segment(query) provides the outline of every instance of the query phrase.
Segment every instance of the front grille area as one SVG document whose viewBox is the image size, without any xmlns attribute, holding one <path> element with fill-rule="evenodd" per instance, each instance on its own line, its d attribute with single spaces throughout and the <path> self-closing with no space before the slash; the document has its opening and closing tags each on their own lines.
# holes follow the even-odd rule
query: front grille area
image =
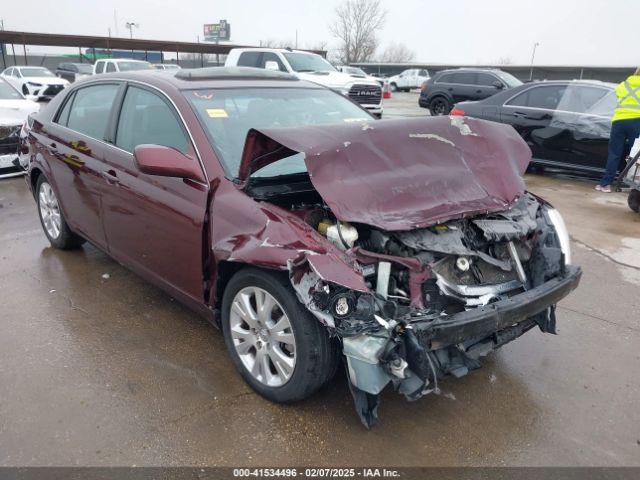
<svg viewBox="0 0 640 480">
<path fill-rule="evenodd" d="M 64 86 L 62 85 L 51 85 L 46 88 L 42 94 L 43 95 L 50 96 L 54 96 L 58 93 L 63 90 Z"/>
<path fill-rule="evenodd" d="M 380 86 L 372 85 L 355 85 L 350 88 L 349 94 L 349 98 L 360 104 L 374 104 L 376 105 L 380 103 L 382 98 L 382 90 Z"/>
</svg>

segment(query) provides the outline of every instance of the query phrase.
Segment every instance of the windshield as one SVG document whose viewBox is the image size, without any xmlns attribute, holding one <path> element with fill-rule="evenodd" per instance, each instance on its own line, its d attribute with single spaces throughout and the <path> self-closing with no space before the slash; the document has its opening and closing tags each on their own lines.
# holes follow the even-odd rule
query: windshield
<svg viewBox="0 0 640 480">
<path fill-rule="evenodd" d="M 23 96 L 9 84 L 4 80 L 0 78 L 0 99 L 4 100 L 17 99 L 23 99 Z"/>
<path fill-rule="evenodd" d="M 122 72 L 126 71 L 145 70 L 153 70 L 154 68 L 150 63 L 146 62 L 121 61 L 120 61 L 118 64 L 119 70 Z"/>
<path fill-rule="evenodd" d="M 501 71 L 497 71 L 496 74 L 504 81 L 508 88 L 513 88 L 519 86 L 523 84 L 521 81 L 511 74 Z"/>
<path fill-rule="evenodd" d="M 319 55 L 303 53 L 290 52 L 284 54 L 292 69 L 297 72 L 333 71 L 337 70 L 326 60 Z"/>
<path fill-rule="evenodd" d="M 373 120 L 369 114 L 341 95 L 326 89 L 280 88 L 253 88 L 249 89 L 196 90 L 183 92 L 193 107 L 228 175 L 236 178 L 248 130 L 252 128 L 290 127 Z M 269 177 L 306 172 L 303 154 L 297 154 L 269 165 L 255 173 L 254 176 Z"/>
<path fill-rule="evenodd" d="M 86 74 L 92 74 L 93 72 L 93 66 L 88 64 L 76 64 L 77 69 L 79 73 Z"/>
<path fill-rule="evenodd" d="M 55 77 L 55 75 L 46 68 L 32 67 L 25 68 L 20 68 L 20 72 L 23 77 Z"/>
</svg>

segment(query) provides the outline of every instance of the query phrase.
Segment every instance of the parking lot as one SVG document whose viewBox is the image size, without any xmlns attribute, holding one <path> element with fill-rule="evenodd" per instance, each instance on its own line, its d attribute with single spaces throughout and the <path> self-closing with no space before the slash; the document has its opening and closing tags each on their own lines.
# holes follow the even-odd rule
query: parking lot
<svg viewBox="0 0 640 480">
<path fill-rule="evenodd" d="M 594 192 L 592 183 L 555 177 L 528 175 L 527 188 L 552 202 L 562 213 L 572 234 L 574 261 L 585 269 L 580 288 L 558 306 L 558 336 L 533 331 L 485 359 L 484 366 L 461 379 L 446 379 L 440 396 L 430 395 L 410 404 L 389 388 L 382 397 L 379 425 L 367 432 L 354 411 L 344 372 L 340 372 L 332 383 L 307 401 L 289 406 L 272 404 L 255 394 L 234 371 L 219 331 L 88 244 L 78 251 L 52 250 L 41 229 L 33 200 L 22 178 L 0 181 L 0 283 L 3 331 L 0 341 L 0 465 L 350 465 L 437 466 L 494 465 L 594 465 L 605 466 L 640 465 L 640 350 L 640 298 L 637 294 L 640 283 L 640 216 L 627 209 L 625 195 Z M 385 117 L 426 115 L 417 105 L 417 93 L 396 93 L 385 105 Z"/>
</svg>

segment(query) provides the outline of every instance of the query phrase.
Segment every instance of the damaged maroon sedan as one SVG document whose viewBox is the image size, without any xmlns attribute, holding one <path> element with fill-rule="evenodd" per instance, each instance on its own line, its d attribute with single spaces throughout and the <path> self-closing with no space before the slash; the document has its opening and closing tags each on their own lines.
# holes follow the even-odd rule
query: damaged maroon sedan
<svg viewBox="0 0 640 480">
<path fill-rule="evenodd" d="M 45 233 L 53 246 L 67 250 L 88 241 L 220 326 L 238 373 L 259 393 L 272 401 L 289 402 L 306 398 L 331 379 L 343 358 L 358 415 L 367 428 L 377 421 L 378 395 L 389 384 L 411 401 L 438 390 L 438 381 L 449 374 L 458 377 L 479 366 L 481 357 L 534 328 L 555 334 L 555 304 L 579 284 L 581 270 L 571 264 L 568 235 L 560 214 L 547 203 L 525 191 L 522 177 L 532 152 L 511 127 L 461 116 L 378 121 L 342 95 L 283 73 L 264 70 L 215 68 L 165 74 L 137 72 L 103 75 L 73 84 L 36 116 L 28 138 L 30 155 L 28 182 L 34 194 Z"/>
</svg>

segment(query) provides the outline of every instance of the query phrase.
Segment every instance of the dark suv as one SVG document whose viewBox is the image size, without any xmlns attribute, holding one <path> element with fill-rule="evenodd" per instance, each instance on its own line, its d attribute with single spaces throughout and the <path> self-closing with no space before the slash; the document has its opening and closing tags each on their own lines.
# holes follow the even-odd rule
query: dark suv
<svg viewBox="0 0 640 480">
<path fill-rule="evenodd" d="M 58 77 L 65 79 L 72 83 L 93 74 L 93 65 L 88 63 L 61 63 L 56 70 L 55 73 Z"/>
<path fill-rule="evenodd" d="M 455 103 L 468 100 L 482 100 L 502 90 L 518 86 L 523 83 L 512 75 L 497 69 L 483 69 L 461 68 L 452 70 L 444 70 L 437 73 L 422 84 L 419 100 L 419 106 L 430 110 L 431 115 L 445 115 L 449 113 Z"/>
</svg>

